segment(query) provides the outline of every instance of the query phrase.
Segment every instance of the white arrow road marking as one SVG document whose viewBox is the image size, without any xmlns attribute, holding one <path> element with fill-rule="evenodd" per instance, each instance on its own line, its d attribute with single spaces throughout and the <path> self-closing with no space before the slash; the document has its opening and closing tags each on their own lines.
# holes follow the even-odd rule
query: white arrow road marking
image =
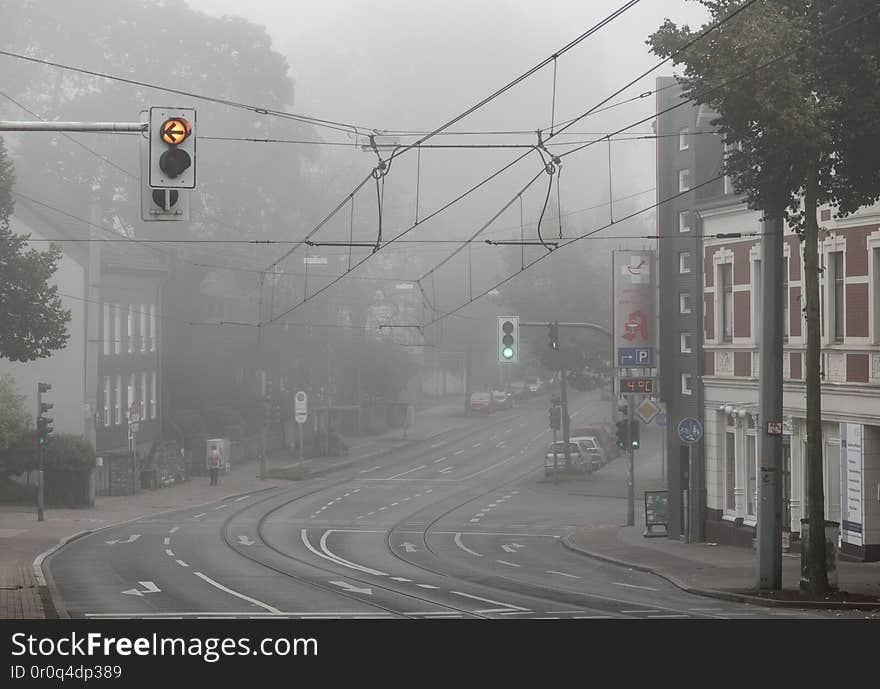
<svg viewBox="0 0 880 689">
<path fill-rule="evenodd" d="M 516 543 L 512 543 L 510 544 L 502 544 L 501 547 L 505 552 L 512 553 L 516 553 L 520 549 L 524 548 L 524 546 L 520 544 Z"/>
<path fill-rule="evenodd" d="M 195 575 L 211 585 L 229 594 L 239 598 L 245 600 L 274 614 L 283 615 L 281 611 L 267 604 L 239 592 L 233 590 L 223 585 L 200 572 L 194 572 Z"/>
<path fill-rule="evenodd" d="M 397 478 L 414 472 L 425 468 L 425 465 L 420 465 L 420 466 L 413 468 L 409 470 L 393 476 L 388 478 L 393 479 Z"/>
<path fill-rule="evenodd" d="M 649 590 L 653 591 L 657 591 L 659 589 L 645 586 L 634 585 L 625 583 L 617 582 L 611 582 L 615 585 L 632 588 Z"/>
<path fill-rule="evenodd" d="M 142 598 L 146 594 L 160 592 L 160 589 L 151 581 L 138 581 L 138 584 L 142 586 L 145 590 L 132 589 L 126 590 L 121 593 L 131 595 L 135 595 Z"/>
<path fill-rule="evenodd" d="M 359 593 L 368 595 L 372 595 L 372 588 L 368 587 L 360 588 L 348 583 L 344 581 L 330 581 L 329 583 L 339 586 L 345 590 L 349 592 Z"/>
<path fill-rule="evenodd" d="M 416 546 L 413 544 L 408 542 L 404 542 L 398 547 L 402 547 L 404 548 L 406 552 L 416 552 L 417 550 Z"/>
<path fill-rule="evenodd" d="M 450 591 L 450 593 L 498 606 L 502 606 L 503 609 L 510 610 L 516 610 L 527 611 L 529 609 L 514 605 L 500 602 L 489 599 L 483 598 L 467 593 L 456 591 Z"/>
<path fill-rule="evenodd" d="M 360 470 L 359 473 L 362 474 L 370 473 L 377 470 L 381 468 L 381 466 L 375 466 L 369 469 Z"/>
<path fill-rule="evenodd" d="M 470 549 L 464 545 L 461 539 L 462 534 L 459 532 L 454 533 L 454 541 L 457 546 L 461 549 L 470 554 L 478 557 L 482 557 L 483 555 L 474 551 Z"/>
<path fill-rule="evenodd" d="M 117 539 L 105 541 L 108 545 L 132 543 L 142 536 L 139 534 L 133 534 L 126 540 L 121 540 Z"/>
<path fill-rule="evenodd" d="M 242 545 L 249 546 L 254 544 L 255 542 L 245 535 L 238 535 L 239 544 Z"/>
</svg>

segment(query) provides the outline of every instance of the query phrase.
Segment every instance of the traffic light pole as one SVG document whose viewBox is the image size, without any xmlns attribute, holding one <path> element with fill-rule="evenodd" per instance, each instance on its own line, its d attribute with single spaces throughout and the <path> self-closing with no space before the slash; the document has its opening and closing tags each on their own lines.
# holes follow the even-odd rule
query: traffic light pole
<svg viewBox="0 0 880 689">
<path fill-rule="evenodd" d="M 634 526 L 634 452 L 632 432 L 632 422 L 634 414 L 633 401 L 633 396 L 627 395 L 627 450 L 629 462 L 628 473 L 627 500 L 627 526 Z"/>
<path fill-rule="evenodd" d="M 38 427 L 37 438 L 38 479 L 37 496 L 37 513 L 38 521 L 44 521 L 44 456 L 43 445 L 41 441 L 40 419 L 42 414 L 42 393 L 39 388 L 38 382 L 37 409 L 37 423 Z"/>
<path fill-rule="evenodd" d="M 0 121 L 0 131 L 10 131 L 25 132 L 29 131 L 52 132 L 90 132 L 125 133 L 146 131 L 149 123 L 143 122 L 68 122 L 46 121 Z"/>
</svg>

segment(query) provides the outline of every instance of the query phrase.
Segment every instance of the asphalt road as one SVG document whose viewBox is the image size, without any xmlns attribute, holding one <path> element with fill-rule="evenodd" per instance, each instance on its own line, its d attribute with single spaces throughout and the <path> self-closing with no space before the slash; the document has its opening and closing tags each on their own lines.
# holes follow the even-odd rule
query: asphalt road
<svg viewBox="0 0 880 689">
<path fill-rule="evenodd" d="M 566 550 L 558 540 L 575 526 L 624 524 L 626 520 L 626 467 L 623 458 L 608 464 L 590 478 L 552 483 L 543 476 L 543 452 L 548 442 L 546 398 L 541 397 L 509 410 L 495 413 L 466 430 L 453 432 L 377 460 L 278 489 L 224 500 L 212 505 L 146 518 L 80 538 L 61 549 L 46 562 L 60 614 L 78 618 L 287 617 L 305 619 L 348 618 L 689 618 L 840 617 L 839 613 L 758 607 L 694 596 L 653 575 L 598 562 Z M 607 404 L 593 394 L 573 394 L 571 404 L 575 424 L 602 417 Z M 646 442 L 639 456 L 648 458 L 653 449 Z"/>
</svg>

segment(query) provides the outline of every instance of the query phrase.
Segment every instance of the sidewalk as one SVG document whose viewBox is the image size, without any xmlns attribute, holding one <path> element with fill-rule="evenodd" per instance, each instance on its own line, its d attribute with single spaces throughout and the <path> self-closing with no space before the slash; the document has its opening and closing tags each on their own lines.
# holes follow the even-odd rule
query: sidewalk
<svg viewBox="0 0 880 689">
<path fill-rule="evenodd" d="M 221 475 L 219 487 L 211 487 L 208 476 L 192 478 L 186 482 L 154 491 L 143 491 L 133 496 L 97 496 L 94 508 L 72 509 L 46 508 L 44 522 L 39 522 L 33 507 L 0 504 L 0 619 L 27 619 L 57 617 L 36 559 L 49 550 L 77 536 L 116 524 L 163 512 L 194 507 L 226 498 L 288 485 L 284 478 L 259 479 L 260 462 L 249 462 Z M 476 420 L 462 416 L 460 404 L 443 404 L 418 412 L 405 440 L 402 429 L 349 441 L 349 454 L 344 457 L 323 457 L 291 462 L 289 453 L 275 453 L 267 459 L 267 475 L 288 473 L 292 478 L 301 479 L 328 473 L 362 461 L 367 461 L 389 454 L 395 450 L 436 436 L 448 431 L 473 425 Z"/>
</svg>

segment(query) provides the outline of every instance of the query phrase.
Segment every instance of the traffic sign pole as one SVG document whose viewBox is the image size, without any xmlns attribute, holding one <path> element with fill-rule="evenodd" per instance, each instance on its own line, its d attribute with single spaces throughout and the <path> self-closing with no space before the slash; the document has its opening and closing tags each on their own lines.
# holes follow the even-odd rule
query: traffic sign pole
<svg viewBox="0 0 880 689">
<path fill-rule="evenodd" d="M 633 396 L 627 396 L 627 450 L 629 458 L 627 508 L 627 526 L 634 526 L 634 450 L 632 444 L 632 420 L 634 419 Z"/>
</svg>

